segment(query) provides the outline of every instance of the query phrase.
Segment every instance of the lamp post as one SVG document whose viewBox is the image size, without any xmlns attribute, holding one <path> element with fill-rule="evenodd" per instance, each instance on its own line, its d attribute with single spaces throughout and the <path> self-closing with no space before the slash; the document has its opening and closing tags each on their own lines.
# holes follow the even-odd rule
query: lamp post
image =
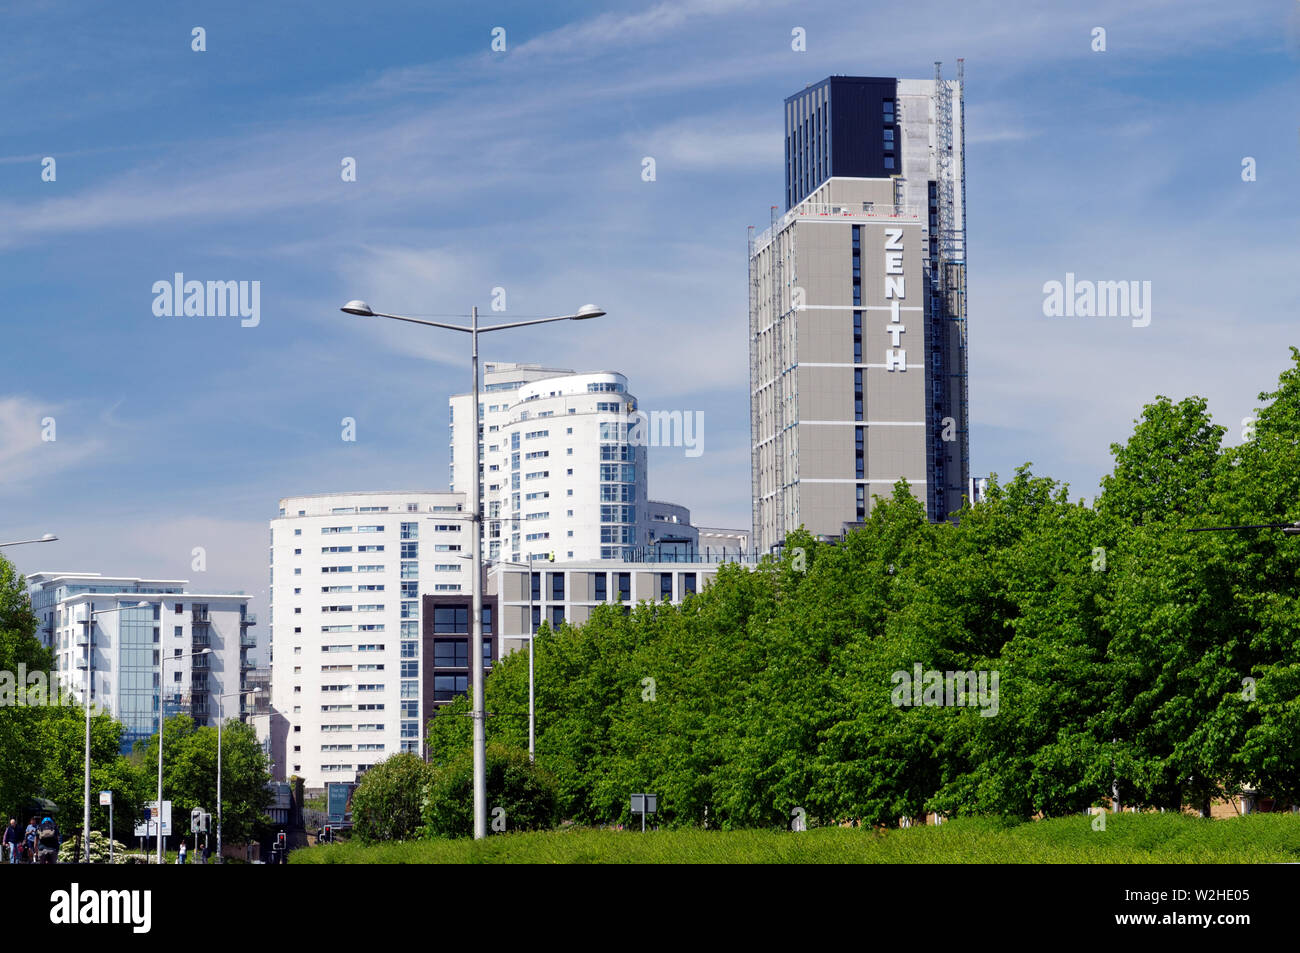
<svg viewBox="0 0 1300 953">
<path fill-rule="evenodd" d="M 0 543 L 0 547 L 12 546 L 33 543 L 39 543 L 55 541 L 59 538 L 52 534 L 47 533 L 37 539 L 23 540 L 4 542 Z"/>
<path fill-rule="evenodd" d="M 217 696 L 219 708 L 218 721 L 217 791 L 217 828 L 216 832 L 217 854 L 217 863 L 224 863 L 222 851 L 222 730 L 224 719 L 224 699 L 228 697 L 250 695 L 258 695 L 263 693 L 264 689 L 257 688 L 250 690 L 243 690 L 222 694 Z"/>
<path fill-rule="evenodd" d="M 472 410 L 471 432 L 473 451 L 471 459 L 470 518 L 472 522 L 472 549 L 474 580 L 472 603 L 472 663 L 478 670 L 472 684 L 474 839 L 483 839 L 487 834 L 485 750 L 482 662 L 482 587 L 479 581 L 482 564 L 482 514 L 479 499 L 478 447 L 479 443 L 479 368 L 478 335 L 484 333 L 564 320 L 584 320 L 602 316 L 606 313 L 592 304 L 583 305 L 575 314 L 511 322 L 483 327 L 479 326 L 477 305 L 471 309 L 471 323 L 466 326 L 375 312 L 364 301 L 351 300 L 340 309 L 345 313 L 365 317 L 382 317 L 427 326 L 467 333 L 471 338 L 472 385 L 470 395 Z"/>
<path fill-rule="evenodd" d="M 86 628 L 86 672 L 84 692 L 85 726 L 84 781 L 84 808 L 82 837 L 83 841 L 83 863 L 89 863 L 89 839 L 91 803 L 90 799 L 91 725 L 91 680 L 93 654 L 92 650 L 95 616 L 113 613 L 132 608 L 147 608 L 151 603 L 141 601 L 129 606 L 125 605 L 103 610 L 93 610 L 93 601 L 88 603 L 88 618 L 85 622 Z M 43 539 L 35 542 L 47 541 Z"/>
<path fill-rule="evenodd" d="M 163 740 L 165 705 L 164 696 L 166 685 L 164 675 L 165 662 L 167 658 L 164 654 L 160 654 L 159 665 L 159 699 L 157 789 L 156 809 L 158 822 L 157 835 L 157 864 L 162 865 L 163 859 L 162 809 L 163 799 Z M 211 648 L 205 647 L 199 650 L 172 656 L 173 661 L 194 656 L 210 654 Z"/>
</svg>

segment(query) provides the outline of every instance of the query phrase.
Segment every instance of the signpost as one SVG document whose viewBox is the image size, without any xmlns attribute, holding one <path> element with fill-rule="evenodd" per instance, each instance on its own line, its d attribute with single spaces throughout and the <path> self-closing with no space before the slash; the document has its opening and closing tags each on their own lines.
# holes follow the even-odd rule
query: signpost
<svg viewBox="0 0 1300 953">
<path fill-rule="evenodd" d="M 642 825 L 641 830 L 645 832 L 646 815 L 657 813 L 657 794 L 649 793 L 632 793 L 631 798 L 631 812 L 635 814 L 640 813 Z"/>
<path fill-rule="evenodd" d="M 156 801 L 150 801 L 145 804 L 144 815 L 144 822 L 135 826 L 135 836 L 146 838 L 156 836 L 159 832 L 159 821 Z M 162 803 L 161 822 L 161 835 L 165 837 L 172 835 L 172 802 L 165 799 Z"/>
<path fill-rule="evenodd" d="M 111 790 L 107 790 L 99 792 L 99 802 L 101 806 L 107 806 L 109 809 L 109 863 L 113 864 L 113 799 Z M 88 831 L 85 836 L 89 837 Z"/>
</svg>

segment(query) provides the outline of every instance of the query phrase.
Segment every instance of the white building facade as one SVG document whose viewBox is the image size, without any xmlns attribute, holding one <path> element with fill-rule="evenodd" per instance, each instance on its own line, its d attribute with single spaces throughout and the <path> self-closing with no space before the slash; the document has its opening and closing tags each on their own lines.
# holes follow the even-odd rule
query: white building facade
<svg viewBox="0 0 1300 953">
<path fill-rule="evenodd" d="M 470 593 L 470 532 L 463 494 L 431 491 L 385 491 L 289 497 L 280 501 L 278 516 L 271 521 L 270 556 L 272 714 L 267 729 L 277 780 L 297 774 L 313 789 L 329 781 L 352 781 L 356 773 L 399 751 L 420 753 L 426 713 L 421 703 L 421 594 Z"/>
<path fill-rule="evenodd" d="M 484 552 L 487 559 L 517 562 L 657 559 L 695 550 L 699 540 L 685 507 L 648 499 L 647 444 L 665 432 L 648 426 L 624 375 L 611 371 L 580 373 L 520 364 L 487 364 L 481 386 L 479 459 L 484 525 Z M 474 453 L 469 394 L 450 398 L 450 437 L 452 489 L 468 490 L 471 475 L 466 468 Z"/>
<path fill-rule="evenodd" d="M 160 698 L 168 716 L 181 712 L 191 715 L 199 725 L 213 725 L 222 710 L 221 696 L 241 691 L 245 675 L 264 660 L 266 650 L 255 631 L 257 618 L 247 611 L 248 595 L 236 593 L 186 592 L 187 581 L 104 576 L 97 573 L 38 572 L 30 576 L 32 608 L 40 621 L 41 642 L 54 651 L 56 677 L 78 700 L 83 702 L 89 664 L 91 698 L 125 725 L 121 750 L 126 751 L 156 733 Z M 224 699 L 225 717 L 240 716 L 247 709 L 243 698 Z M 92 633 L 86 634 L 91 613 L 96 613 Z"/>
</svg>

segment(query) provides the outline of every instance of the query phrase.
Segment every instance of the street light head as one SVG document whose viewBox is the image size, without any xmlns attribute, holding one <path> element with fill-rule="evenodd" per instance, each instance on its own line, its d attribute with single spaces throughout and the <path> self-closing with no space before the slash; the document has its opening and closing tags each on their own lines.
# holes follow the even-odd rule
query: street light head
<svg viewBox="0 0 1300 953">
<path fill-rule="evenodd" d="M 347 313 L 359 316 L 374 316 L 374 313 L 368 304 L 360 300 L 352 300 L 343 306 L 340 310 Z"/>
<path fill-rule="evenodd" d="M 56 535 L 49 533 L 47 533 L 42 536 L 40 541 L 54 541 L 58 539 Z"/>
<path fill-rule="evenodd" d="M 591 303 L 582 306 L 575 315 L 572 316 L 571 320 L 584 320 L 602 316 L 607 313 Z"/>
<path fill-rule="evenodd" d="M 147 608 L 151 606 L 151 603 L 142 600 L 138 602 L 135 606 L 135 608 Z"/>
<path fill-rule="evenodd" d="M 197 654 L 204 655 L 211 654 L 211 648 L 204 648 Z"/>
</svg>

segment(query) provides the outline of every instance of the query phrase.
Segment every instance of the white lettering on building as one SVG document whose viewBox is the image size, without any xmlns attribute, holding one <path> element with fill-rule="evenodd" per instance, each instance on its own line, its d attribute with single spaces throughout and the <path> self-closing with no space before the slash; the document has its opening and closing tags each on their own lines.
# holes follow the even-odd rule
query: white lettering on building
<svg viewBox="0 0 1300 953">
<path fill-rule="evenodd" d="M 890 303 L 890 324 L 885 328 L 891 339 L 885 353 L 885 366 L 888 371 L 906 371 L 906 350 L 900 346 L 900 339 L 905 330 L 900 317 L 900 299 L 905 298 L 905 280 L 903 264 L 903 229 L 885 228 L 885 275 L 884 296 Z"/>
</svg>

